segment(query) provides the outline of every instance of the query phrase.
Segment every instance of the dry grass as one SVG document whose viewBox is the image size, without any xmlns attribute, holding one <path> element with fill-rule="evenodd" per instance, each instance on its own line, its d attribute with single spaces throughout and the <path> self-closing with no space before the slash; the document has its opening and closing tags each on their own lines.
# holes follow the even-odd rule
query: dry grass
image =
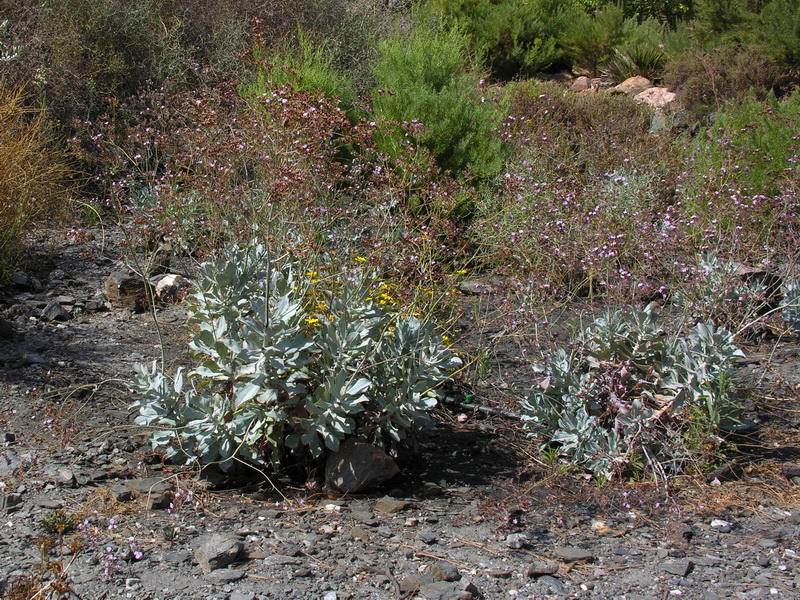
<svg viewBox="0 0 800 600">
<path fill-rule="evenodd" d="M 28 106 L 21 88 L 8 90 L 0 88 L 0 280 L 4 279 L 16 265 L 20 255 L 22 234 L 29 226 L 64 214 L 69 194 L 67 183 L 69 172 L 64 155 L 49 142 L 43 111 Z"/>
</svg>

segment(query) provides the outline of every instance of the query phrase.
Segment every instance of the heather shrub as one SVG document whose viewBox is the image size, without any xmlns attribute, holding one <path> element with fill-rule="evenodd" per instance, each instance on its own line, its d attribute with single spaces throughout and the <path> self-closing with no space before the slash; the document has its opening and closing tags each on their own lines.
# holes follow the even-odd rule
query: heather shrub
<svg viewBox="0 0 800 600">
<path fill-rule="evenodd" d="M 681 105 L 699 118 L 706 117 L 728 101 L 740 99 L 749 93 L 764 98 L 772 91 L 781 92 L 791 85 L 793 78 L 791 73 L 781 69 L 772 62 L 759 47 L 751 46 L 740 48 L 733 46 L 724 46 L 707 51 L 695 48 L 670 56 L 666 64 L 663 78 L 664 84 L 676 91 Z"/>
<path fill-rule="evenodd" d="M 799 176 L 797 163 L 800 146 L 796 133 L 800 127 L 800 93 L 795 92 L 779 101 L 773 97 L 760 101 L 751 97 L 740 102 L 730 103 L 717 113 L 705 136 L 698 137 L 693 148 L 695 158 L 693 169 L 698 173 L 717 170 L 726 183 L 741 186 L 744 192 L 771 195 L 795 186 Z"/>
<path fill-rule="evenodd" d="M 63 153 L 53 149 L 42 111 L 29 107 L 21 89 L 5 89 L 0 86 L 0 280 L 4 280 L 15 266 L 20 254 L 23 234 L 30 226 L 66 213 L 67 203 L 66 187 L 70 173 Z"/>
<path fill-rule="evenodd" d="M 419 23 L 408 35 L 397 35 L 380 44 L 380 60 L 375 71 L 377 87 L 373 95 L 374 114 L 385 122 L 386 132 L 383 145 L 391 155 L 398 156 L 408 143 L 417 143 L 431 152 L 440 167 L 455 172 L 467 171 L 479 177 L 491 176 L 500 169 L 502 162 L 502 144 L 494 132 L 502 117 L 499 106 L 479 88 L 480 77 L 469 60 L 466 36 L 457 28 L 446 28 L 431 22 Z M 411 134 L 403 124 L 419 124 Z"/>
<path fill-rule="evenodd" d="M 534 282 L 539 294 L 565 294 L 594 295 L 615 290 L 626 294 L 647 292 L 635 284 L 657 278 L 670 270 L 673 250 L 668 246 L 675 232 L 663 225 L 677 221 L 668 202 L 671 196 L 670 171 L 676 167 L 669 160 L 669 138 L 649 135 L 650 117 L 646 109 L 626 98 L 613 96 L 599 97 L 575 96 L 554 85 L 525 83 L 511 89 L 511 114 L 505 122 L 503 136 L 511 148 L 513 157 L 495 188 L 479 196 L 475 220 L 469 230 L 470 238 L 481 250 L 481 259 L 494 266 L 512 266 L 520 275 Z"/>
</svg>

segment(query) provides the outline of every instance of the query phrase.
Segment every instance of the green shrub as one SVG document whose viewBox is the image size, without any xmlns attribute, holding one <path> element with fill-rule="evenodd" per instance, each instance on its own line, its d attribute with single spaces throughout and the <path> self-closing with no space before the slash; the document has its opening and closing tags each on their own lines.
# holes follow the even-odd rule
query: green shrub
<svg viewBox="0 0 800 600">
<path fill-rule="evenodd" d="M 66 185 L 70 174 L 63 154 L 52 147 L 52 141 L 48 136 L 43 112 L 26 106 L 25 97 L 21 89 L 6 90 L 0 87 L 0 280 L 4 280 L 16 265 L 19 257 L 23 233 L 32 225 L 43 219 L 53 218 L 65 214 L 67 203 Z"/>
<path fill-rule="evenodd" d="M 592 14 L 582 14 L 578 16 L 570 23 L 566 32 L 566 40 L 565 44 L 576 65 L 585 70 L 592 76 L 598 76 L 601 68 L 613 55 L 613 51 L 625 41 L 635 26 L 635 21 L 631 19 L 626 20 L 622 9 L 616 5 L 609 5 Z"/>
<path fill-rule="evenodd" d="M 328 44 L 323 42 L 316 46 L 300 28 L 296 40 L 282 52 L 278 51 L 270 56 L 264 47 L 256 49 L 253 56 L 259 63 L 256 81 L 239 89 L 244 96 L 262 95 L 289 84 L 294 90 L 321 93 L 329 98 L 338 100 L 342 108 L 347 109 L 351 108 L 355 97 L 347 79 L 333 69 L 333 57 L 328 50 Z"/>
<path fill-rule="evenodd" d="M 436 0 L 429 4 L 433 9 L 450 18 L 469 36 L 471 46 L 475 52 L 482 56 L 494 76 L 500 79 L 509 80 L 522 76 L 530 76 L 538 72 L 554 66 L 564 65 L 567 57 L 560 42 L 561 32 L 580 11 L 576 2 L 555 0 Z"/>
<path fill-rule="evenodd" d="M 698 323 L 687 336 L 669 336 L 664 332 L 651 305 L 643 310 L 613 311 L 578 333 L 576 346 L 572 351 L 558 350 L 546 363 L 544 380 L 535 386 L 530 397 L 522 405 L 527 428 L 543 441 L 543 448 L 551 447 L 575 464 L 587 469 L 600 478 L 609 479 L 621 473 L 636 474 L 637 469 L 650 470 L 656 478 L 679 474 L 696 458 L 689 451 L 696 446 L 697 429 L 694 425 L 699 414 L 707 429 L 701 432 L 706 441 L 711 440 L 719 424 L 736 418 L 736 406 L 729 395 L 730 379 L 734 358 L 744 355 L 732 342 L 732 334 L 709 323 Z"/>
<path fill-rule="evenodd" d="M 407 35 L 397 35 L 380 44 L 380 60 L 376 68 L 377 87 L 373 97 L 374 113 L 395 127 L 385 135 L 384 146 L 390 154 L 397 156 L 412 137 L 429 150 L 443 169 L 459 172 L 466 170 L 479 177 L 491 176 L 502 167 L 502 144 L 494 132 L 502 117 L 499 107 L 489 99 L 481 96 L 478 74 L 472 70 L 468 57 L 466 36 L 457 28 L 446 28 L 430 23 L 421 23 Z M 415 126 L 415 132 L 408 132 L 408 125 Z"/>
<path fill-rule="evenodd" d="M 172 381 L 155 367 L 139 366 L 131 387 L 142 396 L 134 405 L 140 412 L 137 423 L 156 429 L 151 438 L 154 447 L 165 446 L 170 457 L 181 462 L 218 463 L 226 471 L 239 462 L 277 467 L 294 461 L 315 460 L 336 449 L 346 437 L 357 436 L 380 445 L 395 444 L 427 422 L 427 413 L 436 403 L 436 389 L 461 362 L 433 332 L 430 324 L 394 312 L 389 288 L 364 273 L 304 268 L 295 261 L 278 258 L 263 246 L 252 244 L 246 247 L 229 247 L 224 258 L 204 263 L 190 304 L 191 322 L 198 328 L 190 345 L 200 362 L 186 377 L 180 368 Z"/>
<path fill-rule="evenodd" d="M 740 189 L 746 193 L 773 195 L 796 186 L 799 175 L 797 161 L 800 144 L 796 135 L 800 128 L 800 92 L 796 92 L 785 98 L 777 101 L 774 97 L 761 101 L 751 97 L 742 101 L 729 103 L 716 114 L 712 125 L 705 136 L 698 136 L 692 148 L 694 159 L 692 166 L 694 173 L 706 174 L 712 171 L 719 173 L 726 184 Z"/>
</svg>

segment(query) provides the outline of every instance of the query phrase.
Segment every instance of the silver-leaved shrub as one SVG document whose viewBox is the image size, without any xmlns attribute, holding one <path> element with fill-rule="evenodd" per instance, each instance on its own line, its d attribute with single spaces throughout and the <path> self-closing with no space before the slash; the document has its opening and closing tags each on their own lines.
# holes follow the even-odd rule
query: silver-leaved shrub
<svg viewBox="0 0 800 600">
<path fill-rule="evenodd" d="M 699 322 L 686 336 L 669 336 L 659 325 L 657 314 L 651 305 L 644 309 L 610 312 L 579 332 L 574 349 L 570 352 L 560 349 L 553 354 L 544 368 L 545 375 L 522 404 L 522 413 L 529 433 L 543 440 L 543 448 L 550 448 L 601 478 L 608 479 L 639 464 L 642 469 L 649 467 L 656 476 L 666 477 L 677 472 L 690 460 L 691 442 L 686 436 L 697 436 L 698 421 L 712 433 L 723 421 L 735 418 L 736 404 L 729 395 L 733 359 L 744 355 L 733 343 L 733 334 L 710 323 Z"/>
<path fill-rule="evenodd" d="M 397 442 L 429 422 L 428 411 L 436 405 L 436 389 L 462 361 L 433 332 L 431 324 L 399 314 L 386 299 L 380 283 L 360 270 L 322 283 L 316 273 L 287 258 L 274 256 L 266 246 L 253 244 L 228 248 L 223 258 L 202 263 L 195 291 L 190 297 L 190 323 L 197 328 L 189 346 L 200 363 L 189 372 L 179 369 L 171 378 L 154 366 L 139 365 L 130 387 L 141 396 L 133 405 L 139 412 L 136 423 L 153 428 L 152 447 L 164 447 L 170 459 L 181 462 L 218 463 L 225 471 L 237 462 L 277 467 L 289 456 L 319 458 L 329 451 L 336 451 L 344 438 L 356 435 L 380 445 Z"/>
</svg>

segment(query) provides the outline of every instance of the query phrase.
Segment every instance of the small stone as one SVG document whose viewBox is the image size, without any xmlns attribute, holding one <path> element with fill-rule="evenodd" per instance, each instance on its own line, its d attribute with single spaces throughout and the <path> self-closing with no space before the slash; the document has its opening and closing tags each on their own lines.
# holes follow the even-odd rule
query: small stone
<svg viewBox="0 0 800 600">
<path fill-rule="evenodd" d="M 679 561 L 672 561 L 666 562 L 661 565 L 662 570 L 670 574 L 685 578 L 694 568 L 694 563 L 690 560 L 681 560 Z"/>
<path fill-rule="evenodd" d="M 534 561 L 527 566 L 526 573 L 527 577 L 531 578 L 540 577 L 546 575 L 553 575 L 557 573 L 559 569 L 559 564 L 555 562 L 545 561 Z"/>
<path fill-rule="evenodd" d="M 12 323 L 6 319 L 0 317 L 0 339 L 4 339 L 8 340 L 13 338 L 15 331 L 14 327 Z"/>
<path fill-rule="evenodd" d="M 459 581 L 461 578 L 459 571 L 454 565 L 443 561 L 439 561 L 432 566 L 431 572 L 437 580 L 451 582 Z"/>
<path fill-rule="evenodd" d="M 67 467 L 60 467 L 56 470 L 54 479 L 56 483 L 64 487 L 73 488 L 77 487 L 77 479 L 73 471 Z"/>
<path fill-rule="evenodd" d="M 299 565 L 303 563 L 302 559 L 295 556 L 290 556 L 283 554 L 273 554 L 275 555 L 270 555 L 264 558 L 264 564 L 270 566 Z"/>
<path fill-rule="evenodd" d="M 552 591 L 558 594 L 563 594 L 565 590 L 564 584 L 558 579 L 550 575 L 543 575 L 539 580 L 540 582 L 549 586 Z"/>
<path fill-rule="evenodd" d="M 242 553 L 244 549 L 243 543 L 235 536 L 228 534 L 211 534 L 195 551 L 195 558 L 202 569 L 209 573 L 214 570 L 221 569 L 234 562 Z"/>
<path fill-rule="evenodd" d="M 523 533 L 512 533 L 507 536 L 505 543 L 508 548 L 515 549 L 520 549 L 524 547 L 528 541 L 527 535 Z"/>
<path fill-rule="evenodd" d="M 710 522 L 710 526 L 715 529 L 721 533 L 729 533 L 733 528 L 733 524 L 727 521 L 720 519 L 714 519 Z"/>
<path fill-rule="evenodd" d="M 62 508 L 64 504 L 60 501 L 56 500 L 45 499 L 41 499 L 37 503 L 40 507 L 51 510 L 57 510 Z"/>
<path fill-rule="evenodd" d="M 329 591 L 331 592 L 327 592 L 323 597 L 323 600 L 338 600 L 338 594 L 334 591 Z"/>
<path fill-rule="evenodd" d="M 235 569 L 225 568 L 221 568 L 207 573 L 206 579 L 219 583 L 231 583 L 242 579 L 247 575 L 244 571 Z"/>
<path fill-rule="evenodd" d="M 385 496 L 377 500 L 373 508 L 374 513 L 375 512 L 386 514 L 393 514 L 401 511 L 408 507 L 411 504 L 407 501 L 395 499 L 388 496 Z"/>
<path fill-rule="evenodd" d="M 68 312 L 58 302 L 58 300 L 52 300 L 43 310 L 40 318 L 44 321 L 69 321 L 70 317 Z"/>
<path fill-rule="evenodd" d="M 495 290 L 491 285 L 482 282 L 471 280 L 466 280 L 459 283 L 458 288 L 464 295 L 489 295 L 494 294 Z"/>
<path fill-rule="evenodd" d="M 145 505 L 147 510 L 165 508 L 169 506 L 174 493 L 175 486 L 171 481 L 156 477 L 126 481 L 122 484 L 131 492 L 133 498 L 145 498 Z"/>
<path fill-rule="evenodd" d="M 155 293 L 157 298 L 163 302 L 173 303 L 178 302 L 184 298 L 191 284 L 189 280 L 182 276 L 177 274 L 166 274 L 158 279 L 155 285 Z"/>
<path fill-rule="evenodd" d="M 108 277 L 105 284 L 104 290 L 106 298 L 116 307 L 129 309 L 135 312 L 144 312 L 149 305 L 149 296 L 153 293 L 152 286 L 149 282 L 145 283 L 141 278 L 124 272 L 114 271 Z"/>
<path fill-rule="evenodd" d="M 185 550 L 179 551 L 171 551 L 165 552 L 161 561 L 174 564 L 180 564 L 185 563 L 191 560 L 191 553 Z"/>
<path fill-rule="evenodd" d="M 418 533 L 418 537 L 422 542 L 428 545 L 435 544 L 438 540 L 438 539 L 435 533 L 429 530 L 424 530 Z"/>
<path fill-rule="evenodd" d="M 489 570 L 489 576 L 500 579 L 508 579 L 512 577 L 513 573 L 511 570 L 505 569 L 498 568 Z"/>
<path fill-rule="evenodd" d="M 251 592 L 244 593 L 242 592 L 232 592 L 229 596 L 229 600 L 255 600 L 256 596 L 255 593 Z"/>
<path fill-rule="evenodd" d="M 32 278 L 22 271 L 18 271 L 13 274 L 12 275 L 9 282 L 12 288 L 22 291 L 31 291 L 33 286 Z"/>
<path fill-rule="evenodd" d="M 556 557 L 563 561 L 568 563 L 573 562 L 587 562 L 593 560 L 593 554 L 589 551 L 581 548 L 571 547 L 555 547 L 553 551 Z"/>
</svg>

